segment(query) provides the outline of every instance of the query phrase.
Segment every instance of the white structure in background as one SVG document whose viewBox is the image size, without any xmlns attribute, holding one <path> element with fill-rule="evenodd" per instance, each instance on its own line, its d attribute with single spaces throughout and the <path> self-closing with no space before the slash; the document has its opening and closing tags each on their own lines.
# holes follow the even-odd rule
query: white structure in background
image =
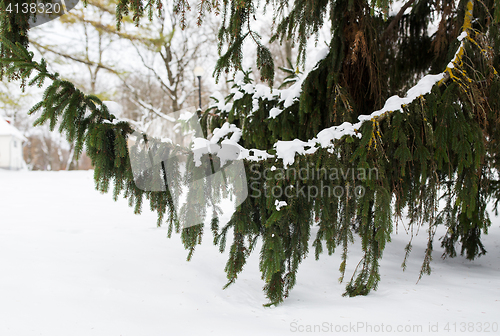
<svg viewBox="0 0 500 336">
<path fill-rule="evenodd" d="M 8 122 L 4 118 L 0 116 L 0 168 L 16 170 L 21 169 L 24 165 L 23 156 L 22 143 L 27 140 L 19 130 L 18 130 Z"/>
</svg>

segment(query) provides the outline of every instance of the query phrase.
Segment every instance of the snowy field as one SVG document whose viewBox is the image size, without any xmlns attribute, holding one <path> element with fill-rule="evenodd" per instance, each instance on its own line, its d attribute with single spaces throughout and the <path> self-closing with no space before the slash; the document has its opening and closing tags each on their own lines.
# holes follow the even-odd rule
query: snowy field
<svg viewBox="0 0 500 336">
<path fill-rule="evenodd" d="M 263 308 L 266 301 L 261 289 L 263 285 L 258 268 L 258 252 L 253 255 L 236 284 L 224 290 L 226 254 L 220 254 L 212 244 L 211 233 L 207 232 L 192 261 L 188 262 L 179 237 L 166 238 L 166 228 L 156 228 L 156 215 L 145 209 L 142 215 L 135 215 L 125 200 L 113 201 L 110 194 L 101 194 L 94 189 L 92 172 L 16 172 L 0 170 L 0 336 L 32 335 L 61 336 L 91 335 L 114 336 L 199 335 L 288 335 L 300 334 L 341 335 L 399 334 L 406 335 L 500 335 L 500 256 L 500 220 L 492 215 L 493 224 L 484 241 L 488 254 L 472 262 L 460 258 L 441 260 L 442 251 L 436 238 L 432 276 L 426 276 L 416 285 L 426 239 L 425 229 L 416 239 L 407 270 L 403 272 L 400 266 L 408 238 L 401 226 L 384 253 L 381 270 L 382 279 L 378 290 L 365 297 L 342 298 L 345 285 L 337 283 L 340 253 L 330 257 L 325 255 L 315 262 L 313 253 L 302 263 L 298 276 L 298 283 L 285 303 L 277 307 Z M 349 271 L 358 263 L 360 255 L 353 246 L 349 260 Z"/>
</svg>

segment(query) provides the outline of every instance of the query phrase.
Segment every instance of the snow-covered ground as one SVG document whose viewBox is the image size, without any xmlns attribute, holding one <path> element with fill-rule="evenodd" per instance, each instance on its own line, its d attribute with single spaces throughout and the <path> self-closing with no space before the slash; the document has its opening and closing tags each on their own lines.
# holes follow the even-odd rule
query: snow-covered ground
<svg viewBox="0 0 500 336">
<path fill-rule="evenodd" d="M 488 254 L 471 263 L 462 258 L 441 260 L 442 251 L 436 238 L 432 275 L 416 283 L 425 245 L 425 231 L 416 239 L 407 271 L 403 272 L 400 266 L 408 238 L 401 227 L 386 249 L 381 267 L 382 279 L 378 290 L 365 297 L 345 298 L 341 296 L 345 285 L 338 283 L 339 254 L 330 257 L 324 254 L 317 262 L 312 255 L 302 263 L 298 276 L 298 283 L 285 303 L 277 307 L 263 308 L 266 301 L 261 289 L 263 285 L 258 269 L 258 253 L 254 254 L 236 284 L 223 291 L 226 254 L 220 254 L 212 244 L 211 234 L 207 231 L 203 245 L 199 246 L 191 263 L 185 260 L 187 255 L 177 235 L 171 239 L 166 238 L 166 228 L 156 228 L 156 215 L 146 210 L 139 216 L 135 215 L 125 200 L 113 201 L 110 194 L 102 195 L 94 190 L 92 172 L 22 172 L 0 171 L 0 335 L 11 336 L 23 335 L 71 336 L 82 335 L 124 336 L 185 335 L 287 335 L 291 334 L 360 335 L 372 334 L 417 335 L 499 335 L 500 297 L 500 220 L 494 216 L 489 235 L 483 238 Z M 359 259 L 360 255 L 353 246 L 349 259 L 351 271 Z"/>
</svg>

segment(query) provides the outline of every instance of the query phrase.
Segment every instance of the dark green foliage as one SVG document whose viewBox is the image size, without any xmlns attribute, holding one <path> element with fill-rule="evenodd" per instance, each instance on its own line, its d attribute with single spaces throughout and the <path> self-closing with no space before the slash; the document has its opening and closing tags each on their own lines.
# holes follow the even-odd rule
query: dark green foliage
<svg viewBox="0 0 500 336">
<path fill-rule="evenodd" d="M 28 31 L 30 27 L 30 21 L 36 20 L 38 12 L 26 9 L 32 9 L 31 5 L 41 3 L 46 4 L 55 2 L 52 0 L 0 0 L 0 36 L 6 40 L 11 42 L 15 45 L 17 43 L 26 49 L 28 45 Z M 13 79 L 27 79 L 26 73 L 22 73 L 27 70 L 19 64 L 15 71 L 8 72 L 6 77 L 10 80 Z M 12 58 L 13 54 L 11 48 L 0 42 L 0 58 Z M 3 66 L 0 66 L 0 79 L 2 79 L 5 74 L 5 70 Z M 40 16 L 38 16 L 39 21 L 47 22 L 44 20 L 40 19 Z M 25 83 L 23 80 L 21 87 L 24 87 Z"/>
<path fill-rule="evenodd" d="M 13 43 L 14 44 L 19 43 L 21 46 L 26 48 L 28 44 L 28 39 L 27 32 L 29 28 L 29 21 L 31 13 L 23 15 L 17 15 L 13 12 L 7 12 L 6 9 L 8 5 L 18 3 L 14 1 L 2 0 L 0 3 L 0 36 Z M 13 54 L 10 47 L 2 43 L 0 46 L 0 58 L 10 58 Z M 22 69 L 22 68 L 15 72 L 8 73 L 8 78 L 17 79 L 21 77 L 19 73 Z M 4 72 L 4 68 L 0 66 L 0 77 L 3 78 Z"/>
<path fill-rule="evenodd" d="M 215 180 L 189 192 L 188 203 L 178 219 L 173 204 L 180 191 L 144 192 L 135 187 L 126 147 L 127 136 L 133 131 L 126 122 L 113 123 L 114 117 L 96 97 L 86 95 L 55 74 L 48 73 L 44 62 L 36 63 L 22 45 L 26 31 L 21 28 L 14 35 L 2 30 L 2 70 L 11 77 L 28 78 L 34 72 L 32 84 L 41 84 L 45 78 L 51 81 L 43 100 L 31 110 L 41 112 L 37 123 L 48 122 L 66 134 L 80 152 L 84 146 L 95 164 L 96 187 L 105 193 L 113 179 L 115 199 L 122 191 L 139 213 L 144 197 L 150 200 L 150 208 L 159 212 L 158 226 L 167 212 L 170 232 L 180 232 L 180 223 L 189 216 L 212 217 L 210 229 L 221 252 L 229 245 L 229 256 L 225 269 L 228 281 L 226 287 L 235 281 L 260 240 L 260 268 L 269 305 L 278 304 L 286 298 L 296 283 L 299 264 L 308 254 L 311 239 L 315 257 L 341 249 L 340 281 L 344 281 L 349 250 L 352 244 L 359 243 L 363 254 L 346 287 L 346 296 L 366 295 L 378 286 L 380 260 L 393 231 L 394 221 L 406 213 L 408 230 L 412 235 L 402 257 L 403 270 L 412 247 L 413 232 L 425 225 L 429 236 L 420 274 L 430 274 L 436 230 L 443 225 L 447 231 L 440 239 L 446 257 L 456 257 L 460 245 L 460 254 L 471 260 L 487 252 L 480 239 L 490 225 L 486 206 L 490 200 L 500 201 L 500 182 L 497 175 L 500 167 L 500 79 L 498 72 L 500 61 L 499 0 L 475 1 L 410 1 L 410 13 L 388 17 L 388 1 L 313 1 L 299 0 L 290 5 L 286 0 L 265 3 L 273 6 L 276 28 L 273 40 L 289 39 L 299 46 L 297 64 L 305 63 L 305 42 L 329 20 L 333 29 L 328 54 L 303 81 L 299 99 L 287 105 L 275 91 L 256 97 L 250 88 L 257 88 L 246 71 L 223 102 L 232 104 L 230 109 L 211 108 L 201 116 L 204 135 L 228 122 L 242 129 L 241 145 L 275 154 L 277 141 L 314 139 L 321 130 L 346 122 L 356 123 L 360 115 L 367 115 L 383 107 L 386 99 L 395 94 L 403 95 L 426 73 L 445 73 L 444 78 L 428 92 L 402 107 L 400 111 L 389 111 L 363 123 L 356 133 L 333 141 L 331 148 L 316 148 L 314 153 L 297 156 L 288 168 L 279 160 L 244 161 L 250 196 L 239 206 L 228 223 L 220 228 L 217 208 L 211 213 L 196 205 L 200 198 L 223 198 L 222 182 Z M 201 17 L 211 10 L 222 13 L 223 23 L 219 31 L 219 59 L 215 73 L 241 69 L 242 45 L 246 39 L 252 39 L 257 47 L 257 63 L 262 79 L 272 83 L 274 76 L 272 56 L 252 27 L 258 4 L 250 0 L 203 1 L 198 6 Z M 118 6 L 117 18 L 132 11 L 137 23 L 146 8 L 152 8 L 153 2 L 122 0 Z M 206 228 L 198 225 L 182 230 L 181 235 L 190 259 Z M 441 16 L 437 31 L 429 36 L 428 31 L 431 15 Z M 178 0 L 175 7 L 181 15 L 190 7 L 186 1 Z M 161 169 L 165 176 L 177 171 L 175 162 Z M 293 70 L 287 70 L 287 82 L 297 80 Z M 463 32 L 467 33 L 463 49 L 457 37 Z M 452 68 L 447 66 L 458 50 L 458 61 Z M 313 171 L 315 175 L 304 177 L 292 172 Z M 273 107 L 282 111 L 274 118 L 268 118 Z M 276 209 L 276 201 L 286 201 L 286 206 Z M 276 190 L 288 190 L 293 195 L 277 194 Z M 345 191 L 342 195 L 330 193 L 339 188 Z M 183 182 L 197 177 L 196 171 Z M 331 168 L 340 173 L 334 177 Z"/>
</svg>

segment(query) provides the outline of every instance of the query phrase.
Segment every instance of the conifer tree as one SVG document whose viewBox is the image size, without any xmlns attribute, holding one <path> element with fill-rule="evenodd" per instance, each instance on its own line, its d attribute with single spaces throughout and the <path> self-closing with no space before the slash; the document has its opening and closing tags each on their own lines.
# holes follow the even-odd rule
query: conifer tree
<svg viewBox="0 0 500 336">
<path fill-rule="evenodd" d="M 236 71 L 231 94 L 200 115 L 205 135 L 228 123 L 234 132 L 242 132 L 238 143 L 244 155 L 247 178 L 260 193 L 245 199 L 225 226 L 219 227 L 216 212 L 212 220 L 213 241 L 223 251 L 231 231 L 233 236 L 226 268 L 228 286 L 236 280 L 258 240 L 262 241 L 260 268 L 269 305 L 282 303 L 295 284 L 298 267 L 309 252 L 309 241 L 312 237 L 316 259 L 325 249 L 329 255 L 341 249 L 340 280 L 344 279 L 349 248 L 355 239 L 361 243 L 363 256 L 347 284 L 345 296 L 366 295 L 379 284 L 379 261 L 393 231 L 394 221 L 406 211 L 410 227 L 427 226 L 428 240 L 420 275 L 430 274 L 437 226 L 446 226 L 446 234 L 440 238 L 445 257 L 455 257 L 458 249 L 469 260 L 487 252 L 480 239 L 491 224 L 485 207 L 490 200 L 500 201 L 498 126 L 500 107 L 499 48 L 500 0 L 408 0 L 396 15 L 389 16 L 390 0 L 268 1 L 261 3 L 251 0 L 201 1 L 195 5 L 201 16 L 221 13 L 223 21 L 218 35 L 220 56 L 215 75 L 225 71 Z M 133 129 L 128 123 L 116 120 L 98 98 L 83 93 L 72 84 L 49 72 L 44 61 L 36 62 L 27 48 L 28 17 L 5 11 L 8 0 L 0 2 L 2 74 L 12 79 L 30 80 L 29 85 L 41 85 L 46 80 L 50 81 L 43 100 L 31 109 L 31 113 L 40 112 L 38 123 L 48 122 L 66 133 L 80 151 L 85 145 L 95 167 L 95 180 L 98 190 L 107 191 L 113 181 L 115 199 L 123 192 L 138 213 L 145 198 L 158 213 L 158 226 L 163 223 L 165 214 L 171 231 L 181 232 L 181 223 L 175 212 L 175 192 L 145 192 L 135 186 L 126 142 Z M 252 40 L 257 50 L 256 64 L 263 80 L 273 85 L 274 71 L 272 56 L 254 29 L 258 5 L 273 9 L 276 22 L 273 40 L 290 39 L 298 48 L 297 66 L 308 61 L 305 48 L 308 38 L 317 34 L 326 21 L 331 23 L 332 39 L 313 70 L 300 76 L 292 72 L 286 82 L 294 82 L 290 88 L 276 90 L 254 83 L 242 66 L 244 40 Z M 137 22 L 150 11 L 161 10 L 161 0 L 121 0 L 117 7 L 117 25 L 126 14 Z M 204 231 L 203 224 L 182 229 L 182 237 L 190 258 Z M 326 193 L 316 194 L 298 192 L 291 197 L 273 195 L 272 190 L 334 190 L 338 187 L 345 191 L 340 197 Z M 180 18 L 195 4 L 184 0 L 174 0 Z M 290 172 L 302 170 L 317 174 L 307 179 Z M 437 31 L 430 33 L 432 18 L 439 20 Z M 354 172 L 330 178 L 331 171 Z M 411 239 L 405 250 L 405 261 L 412 248 Z M 311 237 L 312 225 L 318 225 L 317 236 Z M 164 175 L 175 168 L 162 166 Z M 375 177 L 366 176 L 366 172 L 375 172 Z"/>
</svg>

